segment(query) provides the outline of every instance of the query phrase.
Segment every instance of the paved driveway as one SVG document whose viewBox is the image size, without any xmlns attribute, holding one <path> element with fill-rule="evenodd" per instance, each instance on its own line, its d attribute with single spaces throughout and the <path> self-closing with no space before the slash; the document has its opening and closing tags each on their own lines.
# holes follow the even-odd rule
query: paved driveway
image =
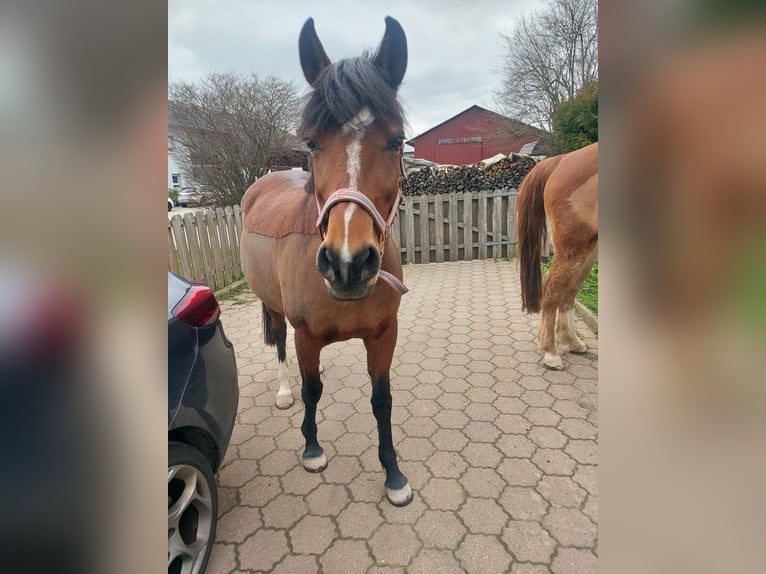
<svg viewBox="0 0 766 574">
<path fill-rule="evenodd" d="M 565 355 L 566 372 L 545 371 L 534 345 L 539 316 L 528 317 L 520 311 L 519 281 L 514 262 L 479 261 L 407 266 L 404 278 L 410 290 L 401 305 L 399 339 L 392 372 L 394 440 L 401 466 L 414 489 L 414 500 L 408 507 L 396 508 L 387 503 L 383 488 L 384 473 L 377 459 L 377 437 L 361 340 L 335 344 L 322 351 L 324 394 L 318 409 L 319 438 L 330 464 L 322 474 L 309 474 L 300 467 L 302 404 L 299 400 L 290 410 L 280 411 L 273 405 L 278 384 L 276 352 L 262 343 L 261 304 L 250 292 L 222 303 L 222 316 L 227 334 L 237 349 L 240 373 L 240 413 L 228 455 L 220 474 L 220 520 L 209 572 L 378 573 L 588 573 L 597 571 L 597 359 L 593 356 Z M 288 356 L 295 397 L 299 397 L 299 376 L 291 333 L 288 337 Z M 590 348 L 597 353 L 597 339 L 578 318 L 577 328 Z"/>
</svg>

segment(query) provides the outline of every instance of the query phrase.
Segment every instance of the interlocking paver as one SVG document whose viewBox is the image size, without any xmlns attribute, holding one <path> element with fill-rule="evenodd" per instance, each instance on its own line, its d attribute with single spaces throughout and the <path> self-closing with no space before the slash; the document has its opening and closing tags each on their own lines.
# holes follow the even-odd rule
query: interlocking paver
<svg viewBox="0 0 766 574">
<path fill-rule="evenodd" d="M 353 574 L 458 573 L 564 574 L 596 572 L 598 501 L 597 361 L 592 356 L 564 355 L 565 371 L 548 371 L 541 366 L 536 344 L 539 315 L 528 316 L 520 310 L 518 274 L 515 264 L 496 260 L 406 266 L 405 279 L 411 290 L 401 301 L 399 341 L 392 365 L 392 431 L 400 465 L 414 491 L 413 501 L 403 509 L 391 506 L 382 488 L 385 475 L 378 459 L 376 423 L 370 406 L 370 383 L 361 341 L 337 343 L 322 350 L 324 393 L 317 413 L 318 435 L 330 466 L 319 474 L 308 474 L 301 466 L 303 410 L 292 328 L 288 332 L 287 354 L 296 404 L 286 412 L 276 409 L 277 370 L 276 352 L 262 343 L 260 302 L 249 292 L 236 294 L 237 302 L 221 301 L 222 321 L 237 353 L 240 372 L 240 408 L 229 451 L 219 473 L 219 531 L 208 570 L 209 574 L 244 572 Z M 593 354 L 598 352 L 598 341 L 578 318 L 575 325 Z"/>
</svg>

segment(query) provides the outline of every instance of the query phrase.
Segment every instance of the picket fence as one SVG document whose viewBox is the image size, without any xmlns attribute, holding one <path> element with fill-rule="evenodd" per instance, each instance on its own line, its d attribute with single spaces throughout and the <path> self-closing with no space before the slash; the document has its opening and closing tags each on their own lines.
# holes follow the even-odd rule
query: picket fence
<svg viewBox="0 0 766 574">
<path fill-rule="evenodd" d="M 516 255 L 515 220 L 516 189 L 505 189 L 488 192 L 462 193 L 414 196 L 407 196 L 400 206 L 398 218 L 393 227 L 392 232 L 400 247 L 403 263 L 408 264 L 435 262 L 511 258 Z M 200 281 L 219 291 L 242 277 L 239 255 L 239 238 L 242 232 L 242 220 L 239 206 L 213 209 L 204 209 L 172 217 L 168 223 L 169 267 L 171 271 L 190 279 Z M 550 244 L 544 247 L 544 254 L 550 254 Z"/>
</svg>

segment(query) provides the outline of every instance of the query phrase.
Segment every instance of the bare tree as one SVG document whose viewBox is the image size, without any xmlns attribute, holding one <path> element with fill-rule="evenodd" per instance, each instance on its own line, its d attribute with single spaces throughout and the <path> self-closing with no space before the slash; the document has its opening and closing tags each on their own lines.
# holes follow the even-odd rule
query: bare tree
<svg viewBox="0 0 766 574">
<path fill-rule="evenodd" d="M 261 78 L 256 75 L 246 77 L 233 74 L 213 73 L 199 83 L 176 82 L 169 85 L 169 136 L 174 154 L 185 173 L 186 177 L 211 195 L 216 204 L 227 205 L 239 202 L 244 192 L 256 178 L 266 173 L 271 165 L 281 163 L 294 154 L 298 143 L 293 134 L 297 118 L 298 100 L 297 88 L 293 84 L 274 77 Z"/>
<path fill-rule="evenodd" d="M 500 35 L 508 51 L 501 69 L 502 87 L 495 95 L 498 106 L 508 115 L 514 116 L 550 131 L 552 127 L 552 115 L 559 104 L 574 97 L 583 86 L 598 80 L 598 11 L 597 0 L 548 0 L 546 8 L 528 17 L 519 18 L 512 33 Z"/>
</svg>

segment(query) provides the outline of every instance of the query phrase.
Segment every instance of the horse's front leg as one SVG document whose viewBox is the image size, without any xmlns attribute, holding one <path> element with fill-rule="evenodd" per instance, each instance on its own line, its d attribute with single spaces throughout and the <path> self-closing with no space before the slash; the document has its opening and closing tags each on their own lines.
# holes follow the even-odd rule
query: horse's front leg
<svg viewBox="0 0 766 574">
<path fill-rule="evenodd" d="M 385 489 L 387 497 L 394 506 L 405 506 L 413 499 L 412 491 L 407 479 L 399 469 L 393 444 L 391 422 L 392 399 L 390 389 L 390 368 L 397 338 L 397 322 L 394 320 L 391 326 L 379 337 L 364 340 L 367 354 L 368 371 L 370 375 L 372 384 L 372 393 L 371 402 L 374 415 L 377 421 L 379 438 L 379 459 L 386 472 Z"/>
<path fill-rule="evenodd" d="M 319 363 L 321 344 L 303 329 L 297 329 L 295 335 L 296 351 L 302 378 L 302 390 L 301 395 L 305 406 L 304 419 L 301 428 L 306 444 L 301 463 L 308 472 L 320 472 L 326 468 L 327 460 L 323 450 L 319 444 L 317 438 L 316 411 L 318 403 L 322 395 L 323 385 L 320 378 Z"/>
</svg>

